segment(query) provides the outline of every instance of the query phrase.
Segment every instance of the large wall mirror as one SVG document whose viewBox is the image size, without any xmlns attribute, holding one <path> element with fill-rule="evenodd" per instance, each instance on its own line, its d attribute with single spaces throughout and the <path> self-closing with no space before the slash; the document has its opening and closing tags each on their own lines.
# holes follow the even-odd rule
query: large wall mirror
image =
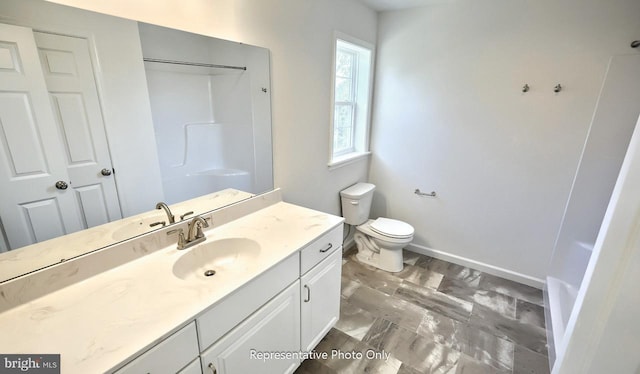
<svg viewBox="0 0 640 374">
<path fill-rule="evenodd" d="M 199 214 L 273 189 L 269 53 L 267 49 L 137 22 L 37 0 L 1 0 L 0 6 L 0 227 L 0 281 L 89 252 L 167 224 L 156 204 L 160 202 Z M 93 237 L 80 236 L 86 228 L 95 233 Z M 121 235 L 113 235 L 109 228 L 116 228 Z M 196 199 L 203 195 L 212 195 L 207 200 Z M 37 243 L 38 250 L 29 250 Z"/>
</svg>

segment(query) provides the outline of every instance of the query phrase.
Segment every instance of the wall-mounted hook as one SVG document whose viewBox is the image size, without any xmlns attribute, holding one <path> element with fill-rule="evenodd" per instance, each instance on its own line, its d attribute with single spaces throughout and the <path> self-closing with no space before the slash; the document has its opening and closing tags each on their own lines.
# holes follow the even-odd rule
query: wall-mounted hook
<svg viewBox="0 0 640 374">
<path fill-rule="evenodd" d="M 640 40 L 636 40 L 632 41 L 630 45 L 632 49 L 633 48 L 637 48 L 640 47 Z"/>
<path fill-rule="evenodd" d="M 557 84 L 554 88 L 554 92 L 557 93 L 561 91 L 562 89 L 562 88 L 561 84 Z"/>
<path fill-rule="evenodd" d="M 522 92 L 525 93 L 529 91 L 530 90 L 530 86 L 527 84 L 525 84 L 522 88 Z"/>
</svg>

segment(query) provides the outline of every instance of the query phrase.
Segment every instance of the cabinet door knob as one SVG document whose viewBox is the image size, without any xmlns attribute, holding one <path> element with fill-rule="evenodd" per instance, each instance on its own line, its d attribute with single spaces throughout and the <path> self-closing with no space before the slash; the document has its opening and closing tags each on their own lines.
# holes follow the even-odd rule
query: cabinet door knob
<svg viewBox="0 0 640 374">
<path fill-rule="evenodd" d="M 213 364 L 214 363 L 209 363 L 208 368 L 211 370 L 212 374 L 216 374 L 217 372 L 216 368 L 215 367 Z"/>
</svg>

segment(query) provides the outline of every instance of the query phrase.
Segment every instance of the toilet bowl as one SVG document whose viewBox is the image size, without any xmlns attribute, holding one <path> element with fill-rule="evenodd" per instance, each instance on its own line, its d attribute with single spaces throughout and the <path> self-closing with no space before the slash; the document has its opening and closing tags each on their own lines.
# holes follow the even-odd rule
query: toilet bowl
<svg viewBox="0 0 640 374">
<path fill-rule="evenodd" d="M 341 191 L 341 196 L 343 215 L 347 224 L 356 226 L 354 237 L 358 251 L 356 258 L 363 263 L 391 272 L 400 272 L 403 268 L 403 258 L 402 249 L 413 240 L 414 229 L 411 225 L 398 220 L 381 217 L 377 219 L 368 219 L 375 185 L 367 183 L 359 183 Z"/>
<path fill-rule="evenodd" d="M 406 223 L 401 221 L 385 218 L 379 218 L 375 220 L 369 220 L 365 223 L 356 227 L 357 232 L 355 233 L 354 238 L 358 251 L 357 258 L 362 262 L 389 272 L 400 272 L 403 268 L 403 260 L 402 249 L 412 241 L 414 232 L 413 227 Z"/>
</svg>

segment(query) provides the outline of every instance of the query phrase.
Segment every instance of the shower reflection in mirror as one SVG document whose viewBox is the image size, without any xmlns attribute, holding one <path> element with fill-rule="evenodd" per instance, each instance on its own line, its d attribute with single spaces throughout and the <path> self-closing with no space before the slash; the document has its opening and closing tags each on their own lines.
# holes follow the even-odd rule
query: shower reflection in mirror
<svg viewBox="0 0 640 374">
<path fill-rule="evenodd" d="M 269 52 L 264 49 L 140 23 L 140 33 L 153 120 L 165 199 L 170 204 L 225 188 L 233 188 L 250 192 L 258 192 L 271 188 L 272 182 L 271 167 L 270 128 L 267 132 L 261 124 L 267 120 L 270 124 L 269 94 L 261 89 L 269 79 Z"/>
</svg>

